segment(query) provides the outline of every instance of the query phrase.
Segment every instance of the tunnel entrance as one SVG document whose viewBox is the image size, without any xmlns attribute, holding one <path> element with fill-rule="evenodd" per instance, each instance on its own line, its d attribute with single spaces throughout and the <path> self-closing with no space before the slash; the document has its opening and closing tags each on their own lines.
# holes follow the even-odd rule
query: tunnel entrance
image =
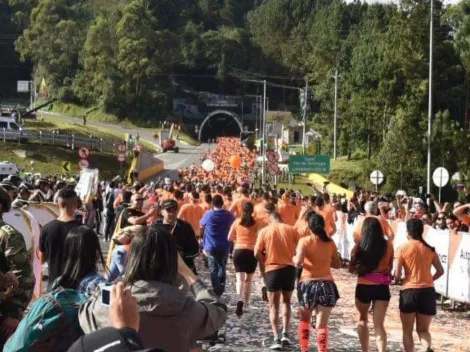
<svg viewBox="0 0 470 352">
<path fill-rule="evenodd" d="M 204 142 L 210 139 L 214 139 L 218 137 L 240 137 L 242 126 L 236 115 L 230 112 L 226 111 L 215 111 L 208 115 L 204 120 L 201 125 L 199 129 L 199 141 Z"/>
</svg>

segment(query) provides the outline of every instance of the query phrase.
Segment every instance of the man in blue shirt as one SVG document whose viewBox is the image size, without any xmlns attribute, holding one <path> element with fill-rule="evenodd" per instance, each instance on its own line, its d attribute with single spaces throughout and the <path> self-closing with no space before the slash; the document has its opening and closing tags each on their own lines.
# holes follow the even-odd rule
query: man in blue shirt
<svg viewBox="0 0 470 352">
<path fill-rule="evenodd" d="M 216 295 L 220 296 L 224 293 L 226 277 L 226 266 L 230 248 L 230 244 L 228 240 L 229 231 L 235 218 L 233 214 L 223 208 L 224 204 L 223 198 L 219 195 L 214 195 L 212 202 L 213 209 L 208 211 L 203 217 L 200 222 L 203 232 L 203 249 L 208 259 L 208 263 L 209 267 L 212 285 Z"/>
</svg>

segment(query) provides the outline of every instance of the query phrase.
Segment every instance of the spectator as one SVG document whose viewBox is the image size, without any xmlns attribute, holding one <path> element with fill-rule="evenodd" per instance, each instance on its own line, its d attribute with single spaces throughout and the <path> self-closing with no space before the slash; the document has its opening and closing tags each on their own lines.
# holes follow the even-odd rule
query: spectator
<svg viewBox="0 0 470 352">
<path fill-rule="evenodd" d="M 108 281 L 98 273 L 97 263 L 102 264 L 102 269 L 106 268 L 104 258 L 102 254 L 98 237 L 95 231 L 86 226 L 82 225 L 72 229 L 68 234 L 65 241 L 63 254 L 64 260 L 64 268 L 61 276 L 56 279 L 52 285 L 51 290 L 60 287 L 70 289 L 77 290 L 86 296 L 91 296 L 99 285 Z"/>
<path fill-rule="evenodd" d="M 7 192 L 0 186 L 0 248 L 2 267 L 2 271 L 9 271 L 18 279 L 18 287 L 14 292 L 6 301 L 2 302 L 2 315 L 0 319 L 0 346 L 3 346 L 3 344 L 16 328 L 20 320 L 32 297 L 35 280 L 32 269 L 30 255 L 27 250 L 23 235 L 11 226 L 6 224 L 2 219 L 2 215 L 10 210 L 11 206 L 11 200 Z"/>
<path fill-rule="evenodd" d="M 184 263 L 178 255 L 177 249 L 170 233 L 162 226 L 148 228 L 147 233 L 135 235 L 131 243 L 128 263 L 123 278 L 123 283 L 129 287 L 137 302 L 140 317 L 139 332 L 145 348 L 160 348 L 166 351 L 187 352 L 190 348 L 195 346 L 197 340 L 203 339 L 216 331 L 226 322 L 226 308 L 205 286 Z M 86 334 L 111 325 L 108 308 L 100 303 L 100 297 L 96 296 L 81 307 L 79 316 L 82 329 Z M 177 286 L 178 274 L 182 276 L 190 287 L 193 297 L 188 296 L 187 292 L 180 290 Z"/>
<path fill-rule="evenodd" d="M 199 253 L 199 244 L 196 238 L 194 231 L 189 223 L 183 220 L 177 218 L 178 208 L 178 204 L 176 200 L 170 199 L 162 203 L 162 212 L 163 218 L 155 222 L 153 226 L 164 227 L 170 232 L 174 240 L 178 250 L 187 266 L 196 274 L 196 268 L 194 263 L 194 259 Z"/>
<path fill-rule="evenodd" d="M 77 209 L 77 195 L 73 189 L 66 187 L 59 194 L 58 202 L 59 212 L 59 217 L 45 225 L 41 231 L 39 247 L 41 261 L 44 263 L 47 261 L 49 274 L 48 285 L 47 289 L 50 290 L 53 282 L 61 275 L 64 267 L 63 256 L 65 240 L 69 232 L 73 229 L 81 225 L 81 223 L 75 219 L 75 213 Z"/>
</svg>

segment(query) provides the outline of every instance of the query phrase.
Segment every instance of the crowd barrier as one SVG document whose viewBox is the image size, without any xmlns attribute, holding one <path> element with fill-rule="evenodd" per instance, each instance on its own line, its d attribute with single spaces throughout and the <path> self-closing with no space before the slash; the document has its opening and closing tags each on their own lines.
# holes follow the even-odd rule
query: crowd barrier
<svg viewBox="0 0 470 352">
<path fill-rule="evenodd" d="M 57 218 L 59 214 L 57 205 L 50 203 L 45 203 L 43 204 L 31 204 L 24 208 L 18 209 L 13 209 L 9 212 L 3 215 L 3 220 L 18 230 L 23 235 L 27 249 L 31 254 L 34 275 L 36 279 L 36 282 L 33 295 L 35 300 L 41 295 L 42 289 L 42 265 L 38 256 L 39 246 L 39 239 L 42 227 L 51 221 Z"/>
<path fill-rule="evenodd" d="M 453 233 L 448 230 L 438 230 L 426 225 L 425 230 L 424 237 L 427 243 L 434 247 L 441 260 L 444 270 L 444 275 L 434 283 L 437 292 L 445 297 L 458 302 L 470 303 L 470 233 Z M 354 238 L 353 234 L 359 218 L 352 224 L 347 223 L 347 214 L 338 211 L 336 225 L 337 231 L 333 238 L 343 259 L 347 260 L 351 260 L 351 253 L 354 246 Z M 395 234 L 393 244 L 395 251 L 408 240 L 405 222 L 397 220 L 388 221 Z"/>
</svg>

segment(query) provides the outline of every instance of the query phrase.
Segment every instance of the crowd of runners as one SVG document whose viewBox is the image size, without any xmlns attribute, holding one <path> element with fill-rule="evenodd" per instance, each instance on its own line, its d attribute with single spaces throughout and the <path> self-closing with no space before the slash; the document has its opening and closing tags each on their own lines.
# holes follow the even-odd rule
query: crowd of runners
<svg viewBox="0 0 470 352">
<path fill-rule="evenodd" d="M 257 156 L 241 145 L 236 138 L 219 138 L 215 148 L 202 158 L 213 160 L 214 168 L 211 172 L 194 165 L 179 172 L 180 180 L 163 180 L 146 184 L 136 180 L 127 185 L 119 178 L 101 183 L 93 200 L 84 205 L 76 195 L 74 182 L 55 179 L 38 179 L 35 185 L 26 184 L 16 176 L 6 179 L 0 186 L 0 341 L 6 351 L 48 350 L 55 351 L 126 351 L 146 348 L 171 352 L 198 349 L 198 341 L 210 339 L 224 324 L 229 313 L 241 317 L 249 310 L 253 294 L 260 294 L 269 306 L 269 320 L 272 332 L 270 350 L 281 350 L 287 346 L 309 352 L 310 334 L 315 333 L 317 351 L 328 351 L 328 322 L 340 297 L 331 269 L 339 269 L 344 263 L 331 237 L 336 233 L 336 212 L 348 213 L 348 222 L 355 223 L 355 243 L 348 269 L 357 279 L 355 302 L 357 317 L 357 332 L 362 351 L 370 351 L 368 322 L 371 311 L 377 351 L 387 351 L 387 333 L 384 328 L 392 283 L 401 285 L 399 304 L 405 352 L 415 352 L 413 333 L 414 326 L 426 351 L 433 351 L 429 324 L 436 313 L 436 295 L 434 283 L 444 272 L 436 251 L 423 238 L 424 226 L 468 232 L 470 204 L 462 203 L 440 205 L 431 195 L 428 204 L 422 199 L 410 197 L 400 190 L 395 196 L 358 190 L 350 200 L 318 189 L 306 194 L 290 189 L 277 189 L 264 184 L 258 187 L 249 182 Z M 9 211 L 12 205 L 19 208 L 30 202 L 57 202 L 60 216 L 42 228 L 37 252 L 48 271 L 46 293 L 30 304 L 34 282 L 30 259 L 22 235 L 1 220 L 1 215 Z M 228 311 L 224 298 L 229 260 L 233 262 L 236 275 L 237 304 L 234 311 Z M 392 243 L 394 236 L 388 219 L 400 219 L 406 222 L 409 241 L 394 252 Z M 298 300 L 300 323 L 296 328 L 291 326 L 291 300 Z M 203 259 L 210 276 L 202 278 L 194 261 Z M 252 292 L 257 269 L 263 282 L 261 292 Z M 102 255 L 100 241 L 110 242 L 109 252 Z M 292 335 L 298 333 L 300 346 L 292 346 Z M 236 165 L 232 163 L 234 155 L 242 161 Z"/>
</svg>

